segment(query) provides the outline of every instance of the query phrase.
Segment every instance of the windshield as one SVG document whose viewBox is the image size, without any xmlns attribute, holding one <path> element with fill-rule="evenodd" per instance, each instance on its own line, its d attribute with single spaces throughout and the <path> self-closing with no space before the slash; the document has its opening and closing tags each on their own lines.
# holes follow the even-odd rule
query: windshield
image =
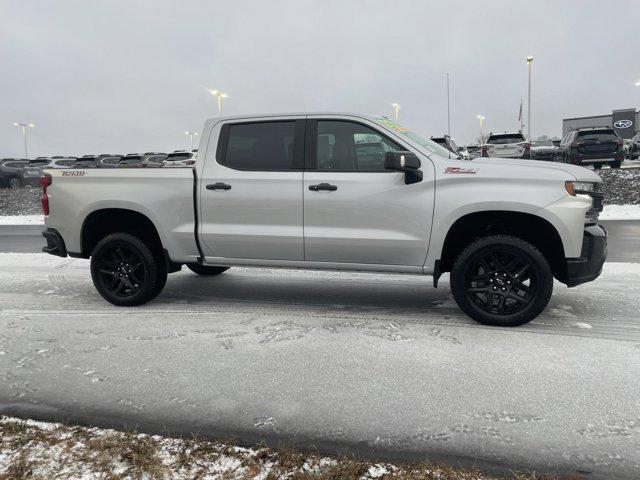
<svg viewBox="0 0 640 480">
<path fill-rule="evenodd" d="M 407 129 L 384 117 L 376 118 L 376 122 L 386 128 L 414 142 L 424 148 L 430 153 L 443 157 L 450 158 L 452 157 L 459 158 L 449 150 L 439 145 L 433 141 L 425 138 Z"/>
<path fill-rule="evenodd" d="M 487 141 L 487 143 L 492 144 L 507 144 L 523 142 L 525 140 L 523 134 L 503 134 L 501 135 L 491 135 Z"/>
</svg>

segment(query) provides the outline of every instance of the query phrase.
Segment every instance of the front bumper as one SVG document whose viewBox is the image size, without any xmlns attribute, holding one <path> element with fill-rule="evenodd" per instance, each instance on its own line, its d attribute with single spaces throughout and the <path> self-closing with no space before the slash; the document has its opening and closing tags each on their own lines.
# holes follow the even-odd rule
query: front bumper
<svg viewBox="0 0 640 480">
<path fill-rule="evenodd" d="M 66 247 L 63 239 L 57 230 L 51 228 L 47 228 L 42 231 L 42 236 L 47 240 L 47 246 L 43 247 L 42 250 L 43 252 L 62 257 L 67 257 L 67 252 Z"/>
<path fill-rule="evenodd" d="M 581 255 L 579 258 L 566 259 L 566 286 L 571 287 L 592 281 L 600 275 L 607 255 L 607 232 L 604 226 L 596 224 L 585 227 Z"/>
</svg>

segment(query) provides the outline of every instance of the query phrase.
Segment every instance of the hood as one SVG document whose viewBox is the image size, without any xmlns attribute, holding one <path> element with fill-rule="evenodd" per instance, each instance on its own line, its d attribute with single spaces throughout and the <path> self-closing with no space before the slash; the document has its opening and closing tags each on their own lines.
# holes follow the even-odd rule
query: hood
<svg viewBox="0 0 640 480">
<path fill-rule="evenodd" d="M 511 159 L 505 158 L 477 157 L 470 161 L 472 165 L 484 164 L 489 165 L 500 165 L 511 166 L 515 168 L 520 167 L 531 167 L 541 169 L 560 171 L 567 173 L 575 178 L 576 181 L 593 182 L 602 182 L 601 178 L 591 170 L 580 166 L 565 163 L 547 162 L 542 162 L 534 160 Z"/>
</svg>

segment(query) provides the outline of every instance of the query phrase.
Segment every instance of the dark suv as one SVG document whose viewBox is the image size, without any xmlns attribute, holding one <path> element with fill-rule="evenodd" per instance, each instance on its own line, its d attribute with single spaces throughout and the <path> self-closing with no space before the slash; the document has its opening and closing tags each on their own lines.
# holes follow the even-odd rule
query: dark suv
<svg viewBox="0 0 640 480">
<path fill-rule="evenodd" d="M 589 127 L 575 130 L 568 132 L 562 140 L 559 147 L 556 152 L 556 161 L 578 165 L 585 166 L 593 165 L 594 169 L 599 169 L 604 165 L 608 165 L 612 168 L 619 168 L 624 160 L 623 140 L 618 136 L 612 128 L 608 127 Z"/>
<path fill-rule="evenodd" d="M 22 186 L 22 182 L 21 175 L 23 167 L 27 165 L 28 160 L 11 158 L 5 158 L 0 160 L 0 187 L 16 188 Z"/>
</svg>

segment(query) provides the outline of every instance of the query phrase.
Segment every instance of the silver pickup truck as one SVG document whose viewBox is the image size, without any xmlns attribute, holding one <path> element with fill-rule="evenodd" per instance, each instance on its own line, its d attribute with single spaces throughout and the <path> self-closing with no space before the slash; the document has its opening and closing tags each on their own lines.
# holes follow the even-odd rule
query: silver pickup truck
<svg viewBox="0 0 640 480">
<path fill-rule="evenodd" d="M 597 278 L 606 256 L 606 232 L 596 221 L 604 199 L 598 191 L 599 177 L 590 170 L 572 165 L 509 159 L 479 158 L 470 162 L 452 158 L 449 151 L 388 119 L 363 115 L 317 113 L 216 118 L 205 122 L 195 168 L 155 169 L 74 169 L 47 171 L 42 178 L 47 247 L 43 250 L 54 255 L 91 258 L 91 273 L 97 292 L 114 305 L 133 306 L 150 301 L 162 291 L 168 275 L 185 265 L 198 275 L 218 275 L 234 266 L 323 269 L 433 275 L 435 287 L 441 274 L 449 271 L 452 294 L 461 309 L 472 318 L 484 324 L 511 326 L 527 323 L 543 311 L 552 295 L 553 277 L 571 287 Z"/>
</svg>

